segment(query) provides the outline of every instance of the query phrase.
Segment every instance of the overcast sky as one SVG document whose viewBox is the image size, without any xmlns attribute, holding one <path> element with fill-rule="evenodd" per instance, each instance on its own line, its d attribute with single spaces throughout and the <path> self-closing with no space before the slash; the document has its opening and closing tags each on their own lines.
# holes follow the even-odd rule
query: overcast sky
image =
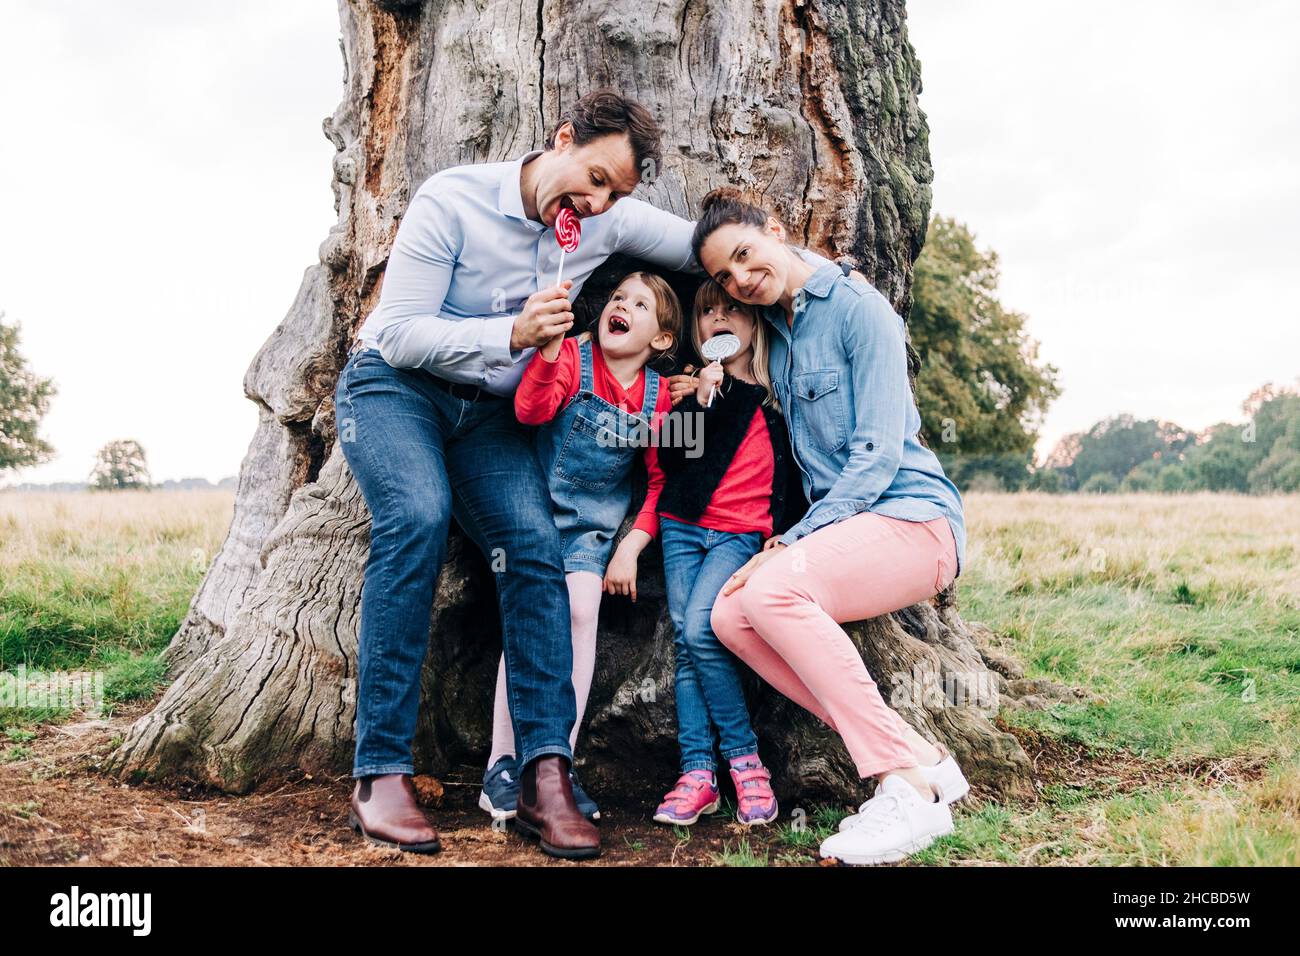
<svg viewBox="0 0 1300 956">
<path fill-rule="evenodd" d="M 1060 370 L 1063 394 L 1050 412 L 1039 449 L 1118 411 L 1169 419 L 1195 429 L 1239 416 L 1242 399 L 1264 382 L 1293 383 L 1300 374 L 1300 294 L 1294 233 L 1300 212 L 1300 61 L 1293 48 L 1300 8 L 1290 2 L 1031 2 L 1027 0 L 910 0 L 910 33 L 920 58 L 935 171 L 935 211 L 961 219 L 1001 257 L 1003 302 L 1029 315 L 1029 330 Z M 0 481 L 84 481 L 98 447 L 112 438 L 136 438 L 145 446 L 154 479 L 235 475 L 257 420 L 240 382 L 252 356 L 282 318 L 334 217 L 329 181 L 332 150 L 319 128 L 343 92 L 336 8 L 321 0 L 197 4 L 135 0 L 0 0 L 0 309 L 23 326 L 23 353 L 59 387 L 42 431 L 60 453 L 53 462 Z"/>
</svg>

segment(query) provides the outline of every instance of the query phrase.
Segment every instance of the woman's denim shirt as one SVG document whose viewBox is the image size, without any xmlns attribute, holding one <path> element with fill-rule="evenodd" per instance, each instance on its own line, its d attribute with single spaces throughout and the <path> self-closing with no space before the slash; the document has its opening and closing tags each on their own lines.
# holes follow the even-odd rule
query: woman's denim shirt
<svg viewBox="0 0 1300 956">
<path fill-rule="evenodd" d="M 802 520 L 779 538 L 786 546 L 820 528 L 865 510 L 916 522 L 946 516 L 954 533 L 959 574 L 965 558 L 965 530 L 960 496 L 933 452 L 919 443 L 920 418 L 908 380 L 904 324 L 890 304 L 873 286 L 846 277 L 837 265 L 829 264 L 816 270 L 794 298 L 793 328 L 787 325 L 784 309 L 777 303 L 762 310 L 772 329 L 769 371 L 787 420 L 806 495 L 812 505 Z"/>
</svg>

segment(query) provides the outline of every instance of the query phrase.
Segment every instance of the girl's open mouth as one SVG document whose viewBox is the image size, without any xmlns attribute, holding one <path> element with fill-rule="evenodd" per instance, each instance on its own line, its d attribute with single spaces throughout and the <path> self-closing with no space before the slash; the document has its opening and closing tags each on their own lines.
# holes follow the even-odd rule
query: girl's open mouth
<svg viewBox="0 0 1300 956">
<path fill-rule="evenodd" d="M 619 314 L 615 314 L 610 317 L 607 326 L 610 334 L 617 335 L 625 334 L 630 331 L 630 323 L 627 318 Z"/>
</svg>

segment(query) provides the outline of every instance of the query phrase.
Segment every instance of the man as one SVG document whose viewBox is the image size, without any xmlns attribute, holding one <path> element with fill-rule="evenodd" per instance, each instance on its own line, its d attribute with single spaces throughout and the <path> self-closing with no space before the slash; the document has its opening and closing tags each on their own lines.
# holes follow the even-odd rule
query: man
<svg viewBox="0 0 1300 956">
<path fill-rule="evenodd" d="M 628 196 L 660 163 L 660 131 L 649 111 L 611 91 L 601 89 L 578 100 L 539 149 L 510 162 L 467 165 L 441 170 L 418 188 L 396 234 L 377 308 L 365 319 L 336 389 L 336 414 L 343 451 L 372 514 L 371 546 L 362 595 L 354 778 L 350 823 L 368 839 L 418 853 L 440 849 L 439 837 L 415 802 L 411 752 L 434 587 L 445 553 L 449 519 L 454 517 L 488 558 L 497 578 L 508 693 L 521 770 L 516 823 L 551 855 L 582 859 L 599 854 L 599 831 L 576 808 L 569 773 L 572 756 L 568 739 L 575 717 L 567 589 L 548 491 L 527 430 L 516 421 L 511 396 L 534 349 L 573 327 L 570 297 L 610 254 L 623 253 L 671 270 L 696 270 L 691 253 L 692 223 Z M 552 229 L 561 208 L 568 206 L 583 220 L 581 243 L 564 261 L 565 283 L 554 285 L 560 251 Z"/>
</svg>

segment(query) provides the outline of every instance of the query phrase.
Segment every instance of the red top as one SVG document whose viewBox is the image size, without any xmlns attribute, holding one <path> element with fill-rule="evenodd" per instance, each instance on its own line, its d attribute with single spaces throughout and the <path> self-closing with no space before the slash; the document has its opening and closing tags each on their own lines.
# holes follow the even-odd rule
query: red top
<svg viewBox="0 0 1300 956">
<path fill-rule="evenodd" d="M 548 362 L 539 349 L 526 367 L 514 398 L 516 415 L 521 424 L 540 425 L 551 421 L 570 397 L 576 394 L 580 386 L 581 368 L 577 336 L 564 339 L 557 361 Z M 624 389 L 605 364 L 599 344 L 592 340 L 593 388 L 598 396 L 625 411 L 639 412 L 644 398 L 646 369 L 644 369 L 630 388 Z M 648 490 L 633 526 L 655 537 L 658 531 L 657 503 L 664 483 L 664 475 L 658 463 L 657 449 L 651 444 L 643 450 L 648 476 Z M 672 410 L 668 382 L 660 376 L 656 408 L 651 417 L 652 426 L 657 428 L 661 416 Z"/>
<path fill-rule="evenodd" d="M 696 521 L 690 523 L 716 530 L 737 533 L 761 531 L 765 538 L 771 535 L 773 528 L 771 505 L 775 465 L 769 432 L 761 405 L 755 412 L 748 429 L 729 466 L 710 499 L 708 506 Z M 662 512 L 666 517 L 683 520 L 667 512 Z"/>
</svg>

